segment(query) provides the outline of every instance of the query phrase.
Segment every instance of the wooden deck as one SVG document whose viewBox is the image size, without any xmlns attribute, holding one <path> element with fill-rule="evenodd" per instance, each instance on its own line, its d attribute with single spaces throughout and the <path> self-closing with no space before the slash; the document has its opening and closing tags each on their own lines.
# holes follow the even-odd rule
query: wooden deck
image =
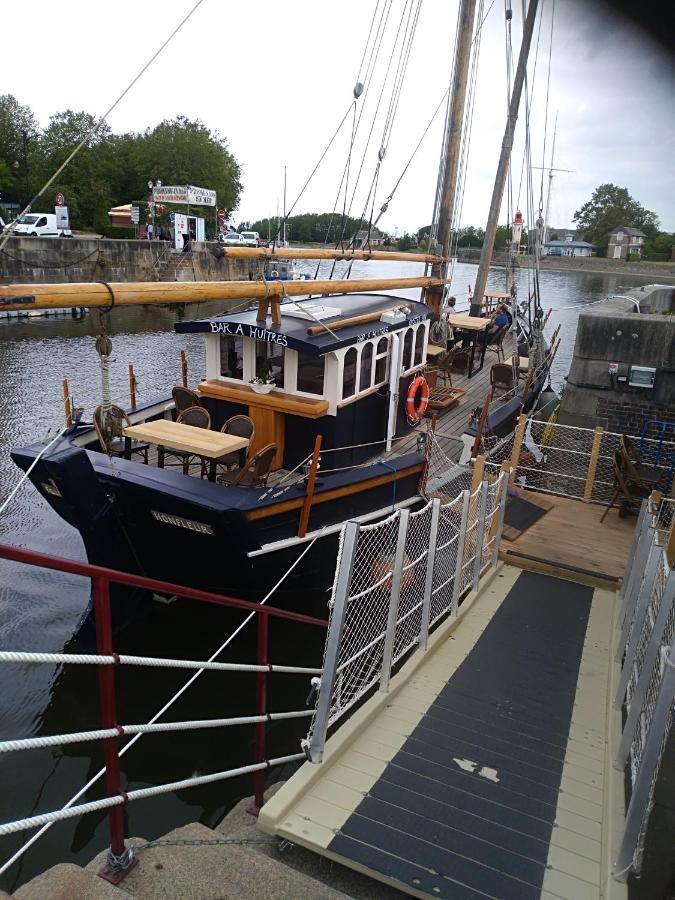
<svg viewBox="0 0 675 900">
<path fill-rule="evenodd" d="M 464 375 L 452 374 L 452 385 L 463 389 L 465 393 L 457 404 L 447 411 L 437 413 L 436 436 L 440 439 L 446 453 L 453 459 L 458 459 L 461 449 L 461 436 L 467 425 L 475 408 L 481 407 L 490 388 L 490 368 L 497 360 L 495 353 L 489 350 L 486 353 L 483 369 L 478 371 L 478 352 L 474 375 L 469 379 Z M 395 442 L 393 451 L 395 455 L 411 451 L 415 446 L 419 427 L 409 434 L 406 439 Z M 516 347 L 512 334 L 510 333 L 504 338 L 503 345 L 504 353 L 507 360 L 515 353 Z M 493 402 L 493 408 L 501 402 L 498 396 Z"/>
<path fill-rule="evenodd" d="M 635 517 L 619 518 L 617 509 L 610 510 L 601 525 L 600 519 L 606 507 L 542 493 L 553 505 L 552 509 L 526 530 L 514 541 L 502 540 L 500 557 L 508 564 L 587 584 L 617 589 L 625 568 L 636 521 Z M 522 495 L 526 500 L 528 492 L 524 491 Z"/>
<path fill-rule="evenodd" d="M 305 764 L 262 809 L 258 827 L 417 897 L 479 898 L 596 900 L 627 897 L 626 887 L 609 876 L 616 840 L 616 824 L 624 812 L 622 775 L 612 770 L 611 751 L 621 719 L 610 703 L 618 670 L 611 651 L 617 604 L 616 593 L 506 566 L 489 575 L 461 607 L 458 618 L 447 621 L 432 635 L 427 653 L 417 652 L 392 679 L 388 693 L 377 693 L 329 738 L 321 765 Z"/>
</svg>

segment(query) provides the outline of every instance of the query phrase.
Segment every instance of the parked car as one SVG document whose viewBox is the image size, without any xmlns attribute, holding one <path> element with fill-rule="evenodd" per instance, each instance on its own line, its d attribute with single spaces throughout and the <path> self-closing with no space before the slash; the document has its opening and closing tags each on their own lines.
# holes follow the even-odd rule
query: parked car
<svg viewBox="0 0 675 900">
<path fill-rule="evenodd" d="M 55 214 L 30 213 L 19 219 L 13 230 L 13 234 L 17 235 L 42 237 L 49 236 L 55 236 L 72 237 L 72 231 L 69 229 L 57 229 L 57 218 Z"/>
<path fill-rule="evenodd" d="M 237 232 L 229 232 L 224 234 L 221 238 L 223 243 L 227 246 L 245 246 L 242 235 Z"/>
<path fill-rule="evenodd" d="M 260 242 L 259 233 L 252 231 L 245 231 L 240 233 L 242 238 L 244 246 L 253 247 L 258 247 Z"/>
</svg>

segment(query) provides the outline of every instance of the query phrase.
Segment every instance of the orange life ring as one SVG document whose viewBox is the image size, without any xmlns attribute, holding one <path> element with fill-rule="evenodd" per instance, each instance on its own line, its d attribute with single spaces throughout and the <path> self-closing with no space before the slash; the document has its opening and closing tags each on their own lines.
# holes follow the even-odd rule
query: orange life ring
<svg viewBox="0 0 675 900">
<path fill-rule="evenodd" d="M 419 423 L 427 408 L 429 400 L 429 387 L 427 381 L 422 375 L 417 375 L 410 384 L 406 402 L 406 414 L 409 424 L 414 426 Z"/>
</svg>

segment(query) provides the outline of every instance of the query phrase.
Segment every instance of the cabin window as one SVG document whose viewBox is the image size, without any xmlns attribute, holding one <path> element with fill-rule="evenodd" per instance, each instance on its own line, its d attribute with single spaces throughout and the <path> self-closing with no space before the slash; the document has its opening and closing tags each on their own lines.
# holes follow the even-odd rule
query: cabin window
<svg viewBox="0 0 675 900">
<path fill-rule="evenodd" d="M 256 340 L 255 345 L 255 354 L 256 358 L 255 375 L 264 379 L 270 372 L 277 387 L 284 388 L 284 347 L 272 342 L 260 341 Z"/>
<path fill-rule="evenodd" d="M 363 346 L 361 353 L 359 387 L 359 392 L 366 390 L 371 386 L 372 378 L 373 344 L 369 342 Z"/>
<path fill-rule="evenodd" d="M 404 340 L 402 360 L 402 370 L 406 370 L 412 367 L 413 334 L 413 329 L 409 328 L 406 332 Z"/>
<path fill-rule="evenodd" d="M 243 338 L 239 336 L 220 335 L 220 370 L 221 376 L 241 380 L 243 379 L 243 358 L 244 354 L 243 343 Z"/>
<path fill-rule="evenodd" d="M 303 392 L 323 396 L 324 388 L 325 358 L 297 352 L 297 390 Z"/>
<path fill-rule="evenodd" d="M 344 399 L 354 394 L 356 389 L 356 383 L 357 361 L 358 356 L 356 348 L 352 347 L 345 353 L 343 367 L 343 375 L 342 398 Z"/>
<path fill-rule="evenodd" d="M 380 384 L 386 381 L 388 372 L 387 364 L 389 353 L 389 342 L 388 338 L 382 338 L 377 342 L 377 347 L 375 367 L 375 373 L 374 384 Z"/>
<path fill-rule="evenodd" d="M 422 363 L 424 342 L 425 330 L 424 326 L 418 326 L 415 339 L 414 361 L 414 365 L 418 365 Z"/>
</svg>

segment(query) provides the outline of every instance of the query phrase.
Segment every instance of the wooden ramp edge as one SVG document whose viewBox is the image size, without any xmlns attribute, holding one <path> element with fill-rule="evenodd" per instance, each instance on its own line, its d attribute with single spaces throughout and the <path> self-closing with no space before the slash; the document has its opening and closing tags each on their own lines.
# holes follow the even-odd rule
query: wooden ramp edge
<svg viewBox="0 0 675 900">
<path fill-rule="evenodd" d="M 427 653 L 416 652 L 391 681 L 389 693 L 376 693 L 327 741 L 322 765 L 304 764 L 262 809 L 257 826 L 264 832 L 295 843 L 416 897 L 448 895 L 432 885 L 439 874 L 420 867 L 420 878 L 410 877 L 406 883 L 329 848 L 356 808 L 362 803 L 458 668 L 464 662 L 518 580 L 521 570 L 501 564 L 482 581 L 477 592 L 468 595 L 457 618 L 447 620 L 431 636 Z M 621 716 L 610 704 L 618 674 L 612 648 L 615 634 L 616 596 L 613 591 L 594 589 L 584 637 L 572 713 L 541 895 L 546 900 L 563 897 L 572 900 L 626 900 L 626 886 L 612 880 L 610 873 L 625 811 L 622 774 L 612 769 L 612 756 L 620 738 Z M 460 884 L 451 896 L 466 896 Z M 461 829 L 461 811 L 455 824 Z"/>
</svg>

